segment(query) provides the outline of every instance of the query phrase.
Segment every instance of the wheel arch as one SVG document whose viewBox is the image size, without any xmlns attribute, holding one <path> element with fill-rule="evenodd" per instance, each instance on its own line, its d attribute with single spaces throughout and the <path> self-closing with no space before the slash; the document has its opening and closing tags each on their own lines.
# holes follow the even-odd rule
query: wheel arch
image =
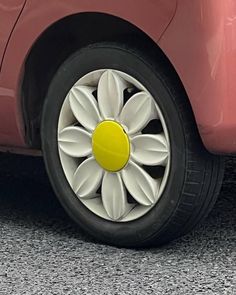
<svg viewBox="0 0 236 295">
<path fill-rule="evenodd" d="M 103 13 L 86 13 L 72 15 L 61 19 L 45 30 L 33 45 L 25 61 L 25 68 L 22 85 L 21 94 L 22 92 L 21 107 L 23 111 L 23 119 L 26 130 L 26 138 L 27 144 L 34 148 L 41 148 L 40 131 L 41 111 L 48 88 L 55 73 L 61 64 L 72 54 L 81 47 L 97 42 L 108 41 L 124 42 L 132 45 L 159 59 L 164 63 L 167 73 L 179 86 L 184 92 L 184 87 L 174 67 L 155 41 L 141 29 L 129 22 L 125 20 L 115 16 Z M 83 32 L 86 26 L 86 34 Z"/>
</svg>

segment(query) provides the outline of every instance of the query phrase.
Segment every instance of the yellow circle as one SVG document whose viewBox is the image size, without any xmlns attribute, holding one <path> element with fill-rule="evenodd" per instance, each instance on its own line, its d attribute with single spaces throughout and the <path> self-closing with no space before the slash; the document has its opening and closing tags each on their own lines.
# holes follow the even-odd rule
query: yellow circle
<svg viewBox="0 0 236 295">
<path fill-rule="evenodd" d="M 97 125 L 97 126 L 93 133 L 92 140 L 92 147 L 94 156 L 99 165 L 106 170 L 114 172 L 121 170 L 127 163 L 129 159 L 130 155 L 130 145 L 129 138 L 120 124 L 114 121 L 106 120 Z"/>
</svg>

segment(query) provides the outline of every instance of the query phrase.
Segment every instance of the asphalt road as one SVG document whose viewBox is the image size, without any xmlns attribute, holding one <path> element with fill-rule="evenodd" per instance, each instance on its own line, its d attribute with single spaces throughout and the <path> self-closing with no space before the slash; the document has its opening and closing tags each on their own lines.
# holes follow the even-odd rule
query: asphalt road
<svg viewBox="0 0 236 295">
<path fill-rule="evenodd" d="M 48 182 L 41 158 L 35 158 L 0 154 L 0 294 L 8 295 L 13 294 L 45 295 L 52 294 L 58 295 L 75 294 L 177 294 L 185 295 L 204 294 L 220 295 L 229 294 L 236 294 L 236 158 L 228 159 L 225 179 L 223 189 L 214 210 L 207 219 L 190 234 L 164 247 L 138 251 L 110 247 L 96 243 L 79 230 L 76 226 L 66 215 L 58 203 Z"/>
</svg>

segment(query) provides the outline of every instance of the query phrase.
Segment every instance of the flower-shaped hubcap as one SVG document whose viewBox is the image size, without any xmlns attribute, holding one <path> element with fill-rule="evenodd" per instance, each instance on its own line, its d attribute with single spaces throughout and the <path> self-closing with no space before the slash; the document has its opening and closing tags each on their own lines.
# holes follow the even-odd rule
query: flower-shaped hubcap
<svg viewBox="0 0 236 295">
<path fill-rule="evenodd" d="M 132 77 L 122 72 L 114 70 L 99 70 L 90 73 L 80 79 L 71 89 L 66 97 L 59 117 L 58 138 L 59 153 L 63 170 L 68 181 L 73 190 L 83 204 L 94 213 L 106 219 L 117 221 L 128 221 L 138 218 L 150 210 L 159 199 L 165 187 L 167 181 L 170 163 L 170 156 L 168 134 L 163 116 L 157 104 L 151 95 L 142 84 Z"/>
<path fill-rule="evenodd" d="M 102 122 L 98 125 L 93 133 L 92 138 L 92 146 L 93 154 L 96 160 L 101 167 L 108 171 L 112 172 L 116 172 L 124 168 L 128 161 L 130 156 L 130 144 L 128 136 L 120 124 L 114 121 L 107 120 Z"/>
</svg>

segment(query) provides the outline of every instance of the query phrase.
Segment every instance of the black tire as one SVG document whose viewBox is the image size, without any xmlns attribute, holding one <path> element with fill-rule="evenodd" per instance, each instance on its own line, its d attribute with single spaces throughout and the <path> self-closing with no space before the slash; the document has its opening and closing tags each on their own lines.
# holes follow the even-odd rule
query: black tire
<svg viewBox="0 0 236 295">
<path fill-rule="evenodd" d="M 185 93 L 181 84 L 162 60 L 151 54 L 146 54 L 138 50 L 124 45 L 111 43 L 100 43 L 91 45 L 80 50 L 63 63 L 55 75 L 50 87 L 44 104 L 41 129 L 42 147 L 48 174 L 55 192 L 68 214 L 78 223 L 80 227 L 100 241 L 117 246 L 130 247 L 143 247 L 153 245 L 159 245 L 170 241 L 188 232 L 209 213 L 215 202 L 221 186 L 223 175 L 223 163 L 220 157 L 212 155 L 206 151 L 201 142 L 192 111 Z M 97 216 L 87 209 L 77 198 L 67 182 L 62 169 L 58 153 L 57 138 L 57 127 L 59 114 L 66 95 L 76 81 L 89 72 L 103 68 L 113 68 L 127 73 L 139 80 L 151 93 L 156 100 L 163 113 L 169 132 L 171 147 L 171 165 L 168 183 L 161 198 L 152 210 L 137 220 L 121 223 L 108 221 Z"/>
</svg>

